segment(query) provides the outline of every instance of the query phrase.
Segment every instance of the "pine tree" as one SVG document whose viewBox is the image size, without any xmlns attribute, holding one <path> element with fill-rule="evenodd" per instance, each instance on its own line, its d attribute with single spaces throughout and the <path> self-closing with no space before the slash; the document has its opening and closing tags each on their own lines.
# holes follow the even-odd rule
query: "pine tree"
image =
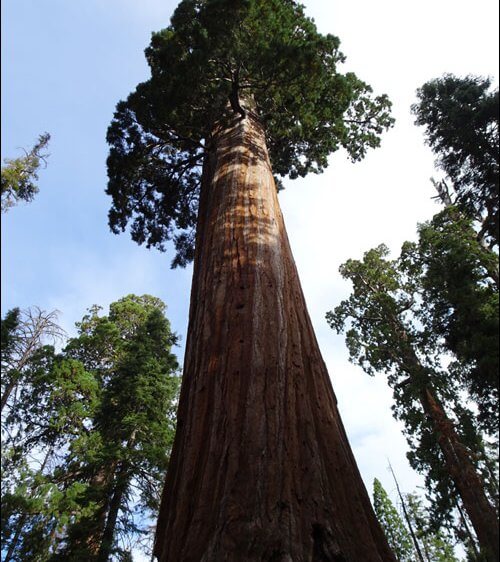
<svg viewBox="0 0 500 562">
<path fill-rule="evenodd" d="M 398 562 L 411 562 L 416 559 L 410 535 L 404 523 L 379 480 L 375 478 L 373 484 L 373 503 L 376 516 L 382 527 Z"/>
<path fill-rule="evenodd" d="M 165 315 L 165 305 L 155 297 L 130 295 L 111 305 L 109 316 L 100 316 L 100 307 L 94 306 L 78 325 L 80 334 L 71 340 L 60 354 L 51 346 L 38 347 L 24 362 L 22 378 L 18 380 L 15 407 L 10 407 L 3 419 L 2 450 L 2 540 L 6 562 L 21 560 L 37 562 L 124 559 L 130 554 L 128 545 L 139 542 L 151 543 L 152 536 L 148 527 L 158 510 L 162 483 L 173 439 L 178 384 L 177 363 L 171 349 L 177 340 Z M 13 320 L 2 334 L 3 338 L 16 333 L 16 313 L 5 318 Z"/>
<path fill-rule="evenodd" d="M 80 335 L 69 342 L 65 353 L 79 360 L 100 381 L 101 389 L 100 401 L 92 420 L 92 431 L 78 440 L 68 459 L 68 469 L 77 473 L 88 486 L 82 505 L 87 508 L 94 503 L 95 508 L 89 516 L 80 519 L 69 529 L 65 547 L 54 556 L 54 560 L 84 560 L 107 561 L 113 553 L 121 553 L 118 537 L 123 532 L 131 542 L 133 535 L 142 535 L 141 527 L 135 520 L 133 509 L 146 516 L 158 510 L 160 489 L 170 453 L 175 423 L 175 408 L 178 384 L 177 362 L 170 349 L 177 341 L 164 314 L 166 307 L 160 299 L 147 295 L 140 296 L 130 295 L 111 304 L 109 316 L 99 316 L 100 307 L 93 307 L 79 325 Z"/>
<path fill-rule="evenodd" d="M 5 562 L 12 560 L 31 560 L 39 562 L 47 560 L 56 545 L 56 537 L 63 534 L 68 521 L 82 516 L 86 513 L 79 505 L 79 500 L 86 487 L 84 483 L 61 477 L 61 469 L 64 465 L 65 449 L 70 449 L 79 435 L 87 430 L 87 426 L 96 405 L 98 386 L 93 376 L 85 371 L 81 363 L 55 354 L 53 346 L 46 346 L 35 352 L 24 366 L 22 383 L 18 391 L 16 405 L 4 420 L 5 438 L 2 443 L 2 541 L 6 551 Z"/>
<path fill-rule="evenodd" d="M 184 0 L 178 5 L 169 27 L 154 35 L 146 52 L 152 78 L 138 86 L 125 102 L 120 102 L 109 130 L 108 193 L 114 199 L 109 218 L 115 233 L 125 229 L 130 222 L 133 240 L 160 248 L 172 238 L 178 251 L 174 263 L 180 266 L 195 257 L 189 327 L 176 435 L 157 527 L 155 553 L 161 562 L 185 560 L 290 560 L 351 559 L 373 561 L 394 560 L 374 515 L 338 413 L 334 393 L 311 326 L 279 208 L 274 176 L 294 178 L 325 169 L 329 154 L 343 146 L 354 161 L 362 158 L 369 147 L 378 146 L 381 131 L 392 124 L 386 96 L 372 97 L 371 88 L 351 73 L 343 74 L 336 69 L 344 60 L 337 37 L 320 35 L 299 4 L 291 0 Z"/>
</svg>

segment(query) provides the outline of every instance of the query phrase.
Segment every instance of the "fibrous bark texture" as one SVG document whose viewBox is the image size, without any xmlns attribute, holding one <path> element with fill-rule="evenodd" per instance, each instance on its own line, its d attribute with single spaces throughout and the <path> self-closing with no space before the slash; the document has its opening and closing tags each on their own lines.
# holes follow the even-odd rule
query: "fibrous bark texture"
<svg viewBox="0 0 500 562">
<path fill-rule="evenodd" d="M 395 560 L 376 520 L 340 419 L 333 390 L 311 325 L 284 226 L 265 143 L 264 132 L 250 110 L 244 118 L 237 117 L 216 132 L 211 153 L 206 159 L 201 197 L 189 325 L 177 431 L 158 520 L 155 553 L 161 562 L 286 562 L 370 562 Z"/>
<path fill-rule="evenodd" d="M 421 402 L 426 413 L 432 420 L 439 445 L 443 453 L 446 464 L 446 469 L 456 485 L 458 491 L 476 534 L 486 560 L 490 562 L 497 562 L 500 558 L 498 519 L 494 508 L 490 503 L 484 491 L 484 485 L 471 460 L 469 451 L 461 442 L 455 431 L 452 421 L 447 417 L 446 413 L 431 391 L 427 388 L 422 394 Z"/>
</svg>

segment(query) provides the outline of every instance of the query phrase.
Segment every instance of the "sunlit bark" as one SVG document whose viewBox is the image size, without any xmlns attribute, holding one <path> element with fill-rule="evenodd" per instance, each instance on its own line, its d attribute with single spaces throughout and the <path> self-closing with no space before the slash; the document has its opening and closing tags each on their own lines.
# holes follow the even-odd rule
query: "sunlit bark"
<svg viewBox="0 0 500 562">
<path fill-rule="evenodd" d="M 253 113 L 247 110 L 245 119 L 239 116 L 215 133 L 212 152 L 206 159 L 202 189 L 187 344 L 176 437 L 158 521 L 155 552 L 161 562 L 238 561 L 338 561 L 366 562 L 395 561 L 374 515 L 337 410 L 336 400 L 311 324 L 285 230 L 265 143 L 265 135 Z"/>
</svg>

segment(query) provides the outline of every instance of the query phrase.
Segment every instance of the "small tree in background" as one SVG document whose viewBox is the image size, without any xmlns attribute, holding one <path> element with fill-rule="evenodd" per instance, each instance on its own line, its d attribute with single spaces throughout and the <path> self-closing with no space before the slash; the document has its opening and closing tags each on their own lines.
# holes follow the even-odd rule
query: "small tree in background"
<svg viewBox="0 0 500 562">
<path fill-rule="evenodd" d="M 382 527 L 390 545 L 396 557 L 399 562 L 413 562 L 415 559 L 415 552 L 412 543 L 411 536 L 397 510 L 393 504 L 379 480 L 375 478 L 373 484 L 373 503 L 376 516 Z"/>
<path fill-rule="evenodd" d="M 37 185 L 38 173 L 42 163 L 46 163 L 46 159 L 48 155 L 45 151 L 48 145 L 50 138 L 48 132 L 40 135 L 38 141 L 29 152 L 25 152 L 25 156 L 12 159 L 6 158 L 1 168 L 1 211 L 6 212 L 20 201 L 31 202 L 39 190 Z"/>
<path fill-rule="evenodd" d="M 3 418 L 4 428 L 2 448 L 2 536 L 6 562 L 20 560 L 37 562 L 72 560 L 107 561 L 112 558 L 125 559 L 134 545 L 141 542 L 146 549 L 152 540 L 151 519 L 158 510 L 161 487 L 173 439 L 178 386 L 177 363 L 171 349 L 177 340 L 165 315 L 165 305 L 155 297 L 130 295 L 111 305 L 109 316 L 101 316 L 95 305 L 79 324 L 79 336 L 70 340 L 63 352 L 57 354 L 51 346 L 41 346 L 25 359 L 22 377 L 18 381 L 15 403 Z M 15 334 L 16 318 L 13 314 L 6 317 L 12 321 L 1 336 Z"/>
<path fill-rule="evenodd" d="M 78 472 L 88 486 L 83 505 L 96 505 L 92 515 L 81 519 L 69 528 L 65 547 L 54 556 L 54 560 L 78 559 L 107 561 L 113 553 L 122 553 L 121 539 L 130 544 L 145 534 L 134 513 L 141 513 L 144 518 L 158 510 L 160 493 L 174 435 L 176 402 L 179 379 L 177 375 L 178 365 L 171 349 L 177 340 L 165 315 L 165 305 L 160 299 L 147 295 L 140 296 L 130 295 L 111 304 L 109 316 L 99 316 L 99 307 L 93 307 L 79 325 L 79 336 L 71 340 L 65 350 L 68 355 L 82 362 L 100 382 L 101 390 L 100 401 L 92 420 L 92 431 L 81 436 L 68 457 L 68 470 Z"/>
</svg>

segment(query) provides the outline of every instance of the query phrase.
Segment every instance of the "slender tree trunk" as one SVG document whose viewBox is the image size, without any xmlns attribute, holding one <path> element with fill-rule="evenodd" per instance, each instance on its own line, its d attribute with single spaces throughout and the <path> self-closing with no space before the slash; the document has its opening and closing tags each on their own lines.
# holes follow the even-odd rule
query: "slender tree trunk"
<svg viewBox="0 0 500 562">
<path fill-rule="evenodd" d="M 420 401 L 425 413 L 431 421 L 434 433 L 444 457 L 447 471 L 454 483 L 462 500 L 464 508 L 467 513 L 476 534 L 483 553 L 489 562 L 498 562 L 500 558 L 499 535 L 499 525 L 497 516 L 494 508 L 489 501 L 485 492 L 485 486 L 473 463 L 468 450 L 461 441 L 455 430 L 454 425 L 437 399 L 430 385 L 422 382 L 420 393 Z M 427 380 L 426 372 L 410 342 L 411 340 L 398 318 L 393 317 L 393 328 L 399 335 L 406 348 L 403 358 L 399 363 L 402 370 L 406 371 L 411 379 L 425 381 Z"/>
<path fill-rule="evenodd" d="M 100 551 L 109 508 L 112 496 L 112 483 L 116 466 L 116 462 L 110 466 L 102 467 L 94 474 L 89 483 L 89 494 L 88 501 L 95 502 L 98 506 L 93 514 L 87 517 L 81 519 L 70 527 L 68 535 L 68 545 L 63 554 L 68 557 L 85 559 L 89 562 L 96 561 Z"/>
<path fill-rule="evenodd" d="M 4 392 L 1 397 L 0 413 L 2 411 L 6 405 L 11 394 L 17 383 L 17 378 L 12 378 L 7 385 Z"/>
<path fill-rule="evenodd" d="M 478 538 L 482 550 L 490 562 L 496 562 L 500 559 L 499 538 L 499 529 L 497 516 L 484 491 L 484 485 L 471 460 L 468 450 L 461 442 L 455 431 L 453 423 L 447 416 L 446 412 L 428 387 L 421 394 L 421 402 L 426 413 L 432 420 L 434 427 L 434 431 L 446 462 L 446 467 L 457 488 L 467 513 Z"/>
<path fill-rule="evenodd" d="M 5 562 L 10 562 L 12 559 L 20 537 L 23 528 L 27 519 L 27 515 L 23 514 L 19 519 L 17 524 L 15 533 L 13 538 L 9 545 L 4 561 Z"/>
<path fill-rule="evenodd" d="M 464 529 L 469 541 L 469 544 L 472 549 L 475 556 L 478 557 L 479 553 L 476 544 L 476 539 L 473 535 L 469 527 L 469 525 L 463 512 L 460 506 L 459 501 L 456 501 L 456 505 L 459 515 L 461 521 Z"/>
<path fill-rule="evenodd" d="M 30 358 L 33 354 L 35 348 L 34 344 L 30 344 L 27 349 L 19 360 L 16 364 L 13 370 L 17 371 L 17 374 L 15 375 L 10 374 L 11 378 L 4 391 L 1 397 L 0 413 L 7 404 L 9 399 L 12 392 L 16 387 L 19 382 L 21 375 L 21 371 L 27 363 Z"/>
<path fill-rule="evenodd" d="M 401 492 L 398 481 L 393 470 L 391 463 L 389 461 L 389 467 L 396 485 L 397 491 L 400 499 L 403 512 L 406 522 L 408 526 L 417 555 L 420 562 L 424 562 L 423 556 L 421 551 L 419 545 L 416 535 L 414 531 L 413 526 L 406 507 L 406 503 Z"/>
<path fill-rule="evenodd" d="M 395 561 L 374 514 L 340 419 L 333 390 L 311 326 L 284 226 L 262 130 L 253 112 L 246 110 L 246 118 L 235 117 L 230 124 L 215 133 L 212 151 L 204 165 L 188 336 L 176 436 L 158 520 L 155 553 L 161 562 L 245 562 L 250 561 L 299 562 L 341 561 L 364 562 Z"/>
<path fill-rule="evenodd" d="M 97 562 L 107 562 L 111 556 L 118 514 L 122 505 L 123 499 L 128 486 L 128 482 L 127 471 L 124 464 L 123 464 L 118 471 L 112 497 L 109 505 L 109 509 L 97 559 Z"/>
<path fill-rule="evenodd" d="M 128 474 L 129 468 L 129 463 L 123 460 L 118 467 L 114 476 L 115 483 L 109 505 L 108 512 L 97 559 L 97 562 L 107 562 L 111 555 L 118 514 L 122 506 L 123 500 L 129 484 L 130 478 Z M 136 439 L 136 431 L 135 429 L 127 443 L 126 450 L 132 450 Z"/>
</svg>

